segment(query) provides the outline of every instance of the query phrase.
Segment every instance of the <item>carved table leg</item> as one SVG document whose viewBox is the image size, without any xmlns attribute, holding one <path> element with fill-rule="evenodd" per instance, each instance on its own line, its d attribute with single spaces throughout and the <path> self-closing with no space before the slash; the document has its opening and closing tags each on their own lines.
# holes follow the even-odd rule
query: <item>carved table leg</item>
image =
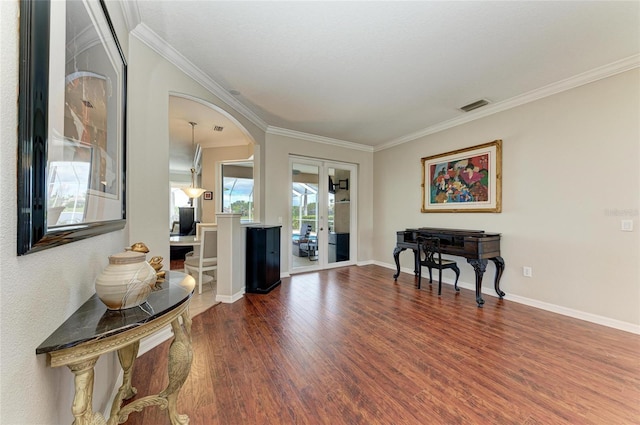
<svg viewBox="0 0 640 425">
<path fill-rule="evenodd" d="M 177 409 L 177 402 L 179 391 L 186 380 L 190 371 L 193 355 L 190 341 L 190 337 L 182 328 L 178 318 L 171 323 L 174 335 L 174 339 L 170 346 L 169 353 L 169 361 L 168 368 L 169 382 L 166 389 L 158 395 L 167 399 L 169 415 L 172 425 L 184 425 L 189 423 L 189 419 L 187 415 L 178 414 Z"/>
<path fill-rule="evenodd" d="M 137 394 L 137 390 L 132 386 L 131 381 L 133 371 L 133 367 L 139 348 L 139 341 L 137 341 L 117 351 L 118 356 L 123 372 L 123 381 L 112 403 L 108 425 L 118 424 L 119 413 L 123 400 L 127 400 L 133 397 Z"/>
<path fill-rule="evenodd" d="M 75 419 L 72 425 L 106 425 L 106 421 L 101 414 L 92 410 L 92 401 L 94 378 L 94 367 L 98 359 L 97 357 L 92 359 L 78 363 L 68 365 L 68 367 L 74 374 L 75 390 L 75 394 L 72 406 L 72 412 Z"/>
<path fill-rule="evenodd" d="M 185 330 L 185 332 L 190 342 L 191 340 L 191 329 L 192 321 L 190 315 L 188 307 L 183 314 L 180 316 L 182 317 Z"/>
<path fill-rule="evenodd" d="M 393 256 L 395 261 L 396 267 L 396 272 L 393 276 L 394 280 L 398 280 L 397 279 L 400 274 L 400 271 L 399 254 L 407 248 L 394 247 Z"/>
<path fill-rule="evenodd" d="M 482 307 L 484 303 L 481 294 L 482 283 L 483 275 L 486 269 L 487 263 L 488 265 L 488 260 L 484 259 L 467 259 L 468 263 L 472 265 L 474 269 L 476 278 L 475 287 L 476 296 L 476 300 L 478 307 Z"/>
<path fill-rule="evenodd" d="M 128 400 L 137 394 L 137 390 L 131 385 L 131 378 L 132 378 L 134 362 L 137 356 L 139 348 L 139 341 L 136 341 L 128 346 L 118 350 L 118 356 L 123 372 L 123 383 L 121 389 L 123 389 L 123 399 Z"/>
<path fill-rule="evenodd" d="M 501 256 L 491 258 L 491 261 L 496 265 L 496 271 L 494 283 L 495 290 L 499 297 L 502 298 L 504 297 L 505 293 L 501 290 L 499 285 L 501 277 L 505 268 L 505 262 Z"/>
</svg>

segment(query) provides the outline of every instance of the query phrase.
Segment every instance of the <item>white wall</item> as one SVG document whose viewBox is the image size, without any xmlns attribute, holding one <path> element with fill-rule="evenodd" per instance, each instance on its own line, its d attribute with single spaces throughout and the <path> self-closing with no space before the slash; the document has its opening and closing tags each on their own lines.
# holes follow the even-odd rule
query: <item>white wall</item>
<svg viewBox="0 0 640 425">
<path fill-rule="evenodd" d="M 267 139 L 265 145 L 265 174 L 266 188 L 264 192 L 265 204 L 264 224 L 278 224 L 278 218 L 283 217 L 281 261 L 281 272 L 289 271 L 289 262 L 287 245 L 291 228 L 291 209 L 290 205 L 291 189 L 288 184 L 290 180 L 289 155 L 296 155 L 358 164 L 358 256 L 357 261 L 371 260 L 373 253 L 372 245 L 373 223 L 373 214 L 372 209 L 373 195 L 371 182 L 373 181 L 373 153 L 369 152 L 308 141 L 286 136 L 267 133 Z"/>
<path fill-rule="evenodd" d="M 620 327 L 640 324 L 640 231 L 638 219 L 640 186 L 640 139 L 639 70 L 637 69 L 589 84 L 392 148 L 375 153 L 374 258 L 377 262 L 391 264 L 396 231 L 409 227 L 425 226 L 483 230 L 502 233 L 502 254 L 507 266 L 500 285 L 508 296 L 517 296 L 619 322 Z M 501 214 L 469 213 L 420 213 L 421 195 L 421 158 L 503 138 L 503 210 Z M 471 284 L 474 280 L 473 268 L 462 259 L 461 280 Z M 635 232 L 620 232 L 622 218 L 633 219 Z M 483 284 L 491 289 L 494 266 L 490 262 Z M 412 257 L 401 253 L 401 265 L 412 271 Z M 533 278 L 522 277 L 522 269 L 525 265 L 533 267 Z M 485 296 L 485 301 L 491 304 L 495 300 Z"/>
<path fill-rule="evenodd" d="M 18 64 L 18 1 L 1 1 L 0 6 L 0 76 L 1 80 L 0 113 L 0 191 L 3 195 L 3 201 L 0 205 L 0 331 L 1 338 L 0 351 L 0 423 L 13 425 L 58 424 L 72 422 L 71 407 L 74 392 L 73 375 L 66 367 L 53 369 L 46 365 L 46 355 L 36 355 L 35 350 L 57 327 L 94 293 L 94 278 L 108 263 L 108 255 L 121 251 L 128 241 L 126 229 L 20 257 L 16 255 L 16 231 L 17 227 L 16 194 Z M 119 368 L 116 355 L 102 356 L 96 367 L 94 410 L 104 411 Z M 109 6 L 116 29 L 122 28 L 119 10 Z M 127 49 L 127 34 L 118 33 L 126 55 Z"/>
</svg>

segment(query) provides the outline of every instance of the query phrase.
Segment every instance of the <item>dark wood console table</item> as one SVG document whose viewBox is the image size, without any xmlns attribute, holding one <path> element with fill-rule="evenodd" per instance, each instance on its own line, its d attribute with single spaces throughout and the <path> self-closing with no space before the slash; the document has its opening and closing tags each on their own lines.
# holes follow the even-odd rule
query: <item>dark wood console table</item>
<svg viewBox="0 0 640 425">
<path fill-rule="evenodd" d="M 415 228 L 397 232 L 397 241 L 393 254 L 397 270 L 393 277 L 397 279 L 400 273 L 399 253 L 407 249 L 413 250 L 414 256 L 414 271 L 417 276 L 419 266 L 420 267 L 417 248 L 417 237 L 439 237 L 442 253 L 466 258 L 468 263 L 473 266 L 475 273 L 475 289 L 477 306 L 481 308 L 484 302 L 481 295 L 482 280 L 489 259 L 496 265 L 496 271 L 494 282 L 495 291 L 501 299 L 505 294 L 500 288 L 499 283 L 506 264 L 500 254 L 500 243 L 501 235 L 497 233 L 487 233 L 483 231 L 434 228 Z"/>
<path fill-rule="evenodd" d="M 189 416 L 177 414 L 177 401 L 179 392 L 189 373 L 192 361 L 191 336 L 191 322 L 188 309 L 195 285 L 195 280 L 187 274 L 169 271 L 164 282 L 158 285 L 143 305 L 124 310 L 108 310 L 95 293 L 36 349 L 36 354 L 47 354 L 50 367 L 66 366 L 75 374 L 75 396 L 71 410 L 75 418 L 74 424 L 118 424 L 126 421 L 130 413 L 154 405 L 167 408 L 172 425 L 189 423 Z M 161 330 L 170 323 L 175 338 L 170 346 L 168 368 L 169 382 L 167 388 L 158 395 L 142 397 L 122 407 L 122 401 L 134 397 L 138 391 L 130 384 L 134 362 L 137 356 L 140 340 Z M 116 351 L 123 370 L 123 382 L 113 402 L 108 420 L 100 413 L 92 410 L 94 367 L 100 355 Z"/>
</svg>

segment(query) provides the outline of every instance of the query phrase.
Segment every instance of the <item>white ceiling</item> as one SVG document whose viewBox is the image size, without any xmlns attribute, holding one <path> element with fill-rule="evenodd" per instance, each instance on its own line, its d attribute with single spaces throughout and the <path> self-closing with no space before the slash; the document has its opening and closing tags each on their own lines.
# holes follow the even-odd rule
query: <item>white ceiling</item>
<svg viewBox="0 0 640 425">
<path fill-rule="evenodd" d="M 459 107 L 484 97 L 492 102 L 485 110 L 550 86 L 620 62 L 635 68 L 640 63 L 640 2 L 587 1 L 439 2 L 298 2 L 136 1 L 125 6 L 133 24 L 141 23 L 134 32 L 140 37 L 158 38 L 181 54 L 191 68 L 203 72 L 248 117 L 261 126 L 291 130 L 376 147 L 394 142 L 465 115 Z M 186 116 L 175 119 L 192 120 Z"/>
</svg>

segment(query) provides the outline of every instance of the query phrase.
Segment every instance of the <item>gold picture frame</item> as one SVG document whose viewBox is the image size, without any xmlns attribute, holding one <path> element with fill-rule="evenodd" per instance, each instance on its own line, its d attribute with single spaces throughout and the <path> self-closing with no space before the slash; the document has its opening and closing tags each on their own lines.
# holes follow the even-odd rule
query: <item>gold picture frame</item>
<svg viewBox="0 0 640 425">
<path fill-rule="evenodd" d="M 501 195 L 502 171 L 502 140 L 495 140 L 491 142 L 431 156 L 421 158 L 422 168 L 422 201 L 421 212 L 425 213 L 487 212 L 500 213 L 502 209 Z"/>
</svg>

